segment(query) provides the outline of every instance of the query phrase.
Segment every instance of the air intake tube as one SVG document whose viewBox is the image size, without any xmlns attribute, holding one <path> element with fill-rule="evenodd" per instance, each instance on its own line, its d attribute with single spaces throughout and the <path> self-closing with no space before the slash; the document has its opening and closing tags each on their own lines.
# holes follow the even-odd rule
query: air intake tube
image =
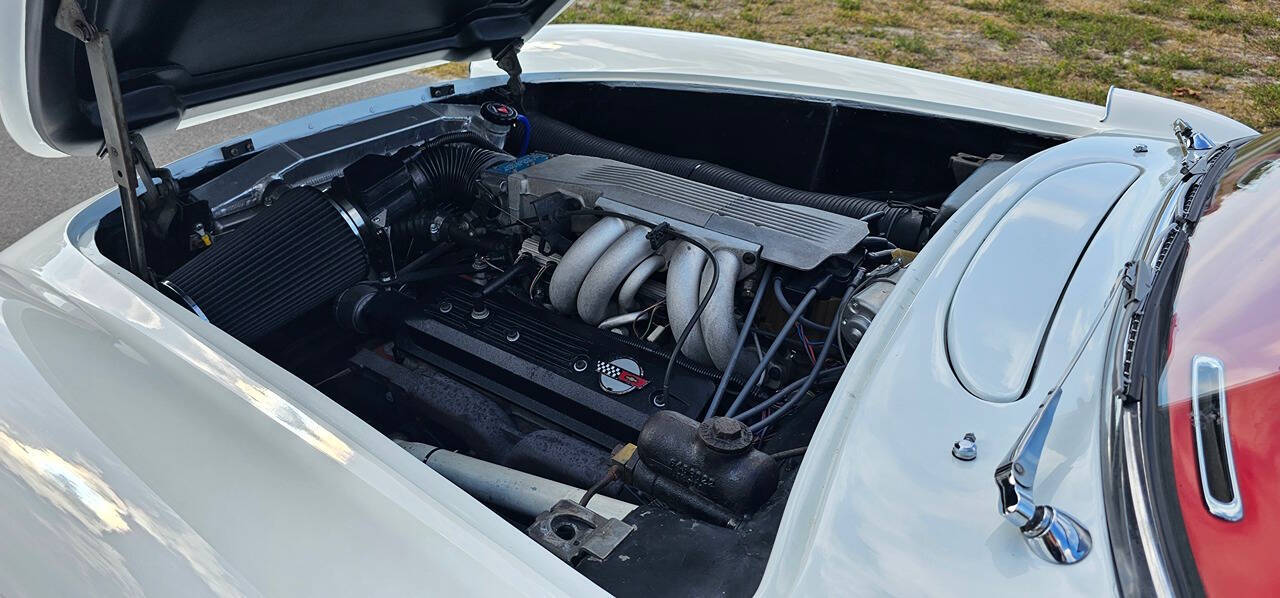
<svg viewBox="0 0 1280 598">
<path fill-rule="evenodd" d="M 213 245 L 180 267 L 161 283 L 162 289 L 193 312 L 245 343 L 251 343 L 332 298 L 344 289 L 371 275 L 382 277 L 395 273 L 389 238 L 392 225 L 424 207 L 477 197 L 479 176 L 487 168 L 512 156 L 466 143 L 428 145 L 405 160 L 370 154 L 347 167 L 326 193 L 311 187 L 280 187 L 269 191 L 275 197 L 269 208 L 227 234 L 218 237 Z"/>
</svg>

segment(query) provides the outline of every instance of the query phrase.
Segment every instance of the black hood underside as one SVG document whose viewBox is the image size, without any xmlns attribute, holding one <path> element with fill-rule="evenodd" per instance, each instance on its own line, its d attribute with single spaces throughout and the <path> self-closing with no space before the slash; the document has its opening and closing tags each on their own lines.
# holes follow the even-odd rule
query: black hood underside
<svg viewBox="0 0 1280 598">
<path fill-rule="evenodd" d="M 110 32 L 129 129 L 172 128 L 190 108 L 240 97 L 304 81 L 408 59 L 481 59 L 534 32 L 565 5 L 567 0 L 528 0 L 509 2 L 486 0 L 419 1 L 415 0 L 305 1 L 300 0 L 91 0 L 83 5 L 87 19 L 100 29 Z M 100 124 L 83 44 L 54 26 L 59 0 L 28 0 L 25 50 L 29 102 L 34 123 L 47 143 L 63 152 L 84 154 L 97 150 L 101 142 Z"/>
</svg>

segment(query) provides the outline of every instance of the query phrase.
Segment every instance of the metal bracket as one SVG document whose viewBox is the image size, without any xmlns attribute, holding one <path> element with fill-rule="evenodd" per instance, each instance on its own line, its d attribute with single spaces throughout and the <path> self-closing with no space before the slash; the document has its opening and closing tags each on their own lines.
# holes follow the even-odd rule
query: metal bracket
<svg viewBox="0 0 1280 598">
<path fill-rule="evenodd" d="M 1185 120 L 1177 118 L 1172 125 L 1175 135 L 1183 149 L 1184 155 L 1194 151 L 1207 150 L 1213 148 L 1215 143 L 1205 135 L 1194 130 L 1192 126 Z"/>
<path fill-rule="evenodd" d="M 145 189 L 144 195 L 138 198 L 145 224 L 152 227 L 152 232 L 158 237 L 167 237 L 169 227 L 178 211 L 176 196 L 178 187 L 169 169 L 156 167 L 143 137 L 138 132 L 131 132 L 129 139 L 137 170 Z"/>
<path fill-rule="evenodd" d="M 522 47 L 524 40 L 517 39 L 494 54 L 494 58 L 498 67 L 508 74 L 507 93 L 510 102 L 522 113 L 524 112 L 523 98 L 524 90 L 524 85 L 520 78 L 522 73 L 522 67 L 517 56 Z"/>
<path fill-rule="evenodd" d="M 527 531 L 528 535 L 545 548 L 566 562 L 574 564 L 587 557 L 603 560 L 636 528 L 618 519 L 606 518 L 575 502 L 568 500 L 560 500 L 549 510 L 539 515 Z"/>
<path fill-rule="evenodd" d="M 109 33 L 104 30 L 100 30 L 87 20 L 77 0 L 61 0 L 54 23 L 57 28 L 75 37 L 84 44 L 103 131 L 106 153 L 120 194 L 125 237 L 130 269 L 150 285 L 154 281 L 147 264 L 143 235 L 142 207 L 136 192 L 138 179 L 135 165 L 136 155 L 130 142 L 131 138 L 124 115 L 118 78 Z"/>
</svg>

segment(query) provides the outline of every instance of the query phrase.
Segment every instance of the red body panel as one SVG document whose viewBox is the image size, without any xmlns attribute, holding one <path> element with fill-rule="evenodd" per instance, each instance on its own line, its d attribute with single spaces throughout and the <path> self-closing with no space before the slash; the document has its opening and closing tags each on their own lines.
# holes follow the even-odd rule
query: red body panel
<svg viewBox="0 0 1280 598">
<path fill-rule="evenodd" d="M 1174 475 L 1186 533 L 1203 586 L 1210 596 L 1280 596 L 1280 556 L 1275 545 L 1280 536 L 1280 164 L 1257 177 L 1259 165 L 1280 157 L 1280 135 L 1272 134 L 1243 146 L 1222 181 L 1218 194 L 1192 236 L 1176 298 L 1165 377 Z M 1190 401 L 1192 358 L 1198 354 L 1212 355 L 1224 363 L 1227 389 L 1226 398 L 1231 440 L 1244 513 L 1243 519 L 1231 523 L 1208 513 L 1201 487 Z"/>
</svg>

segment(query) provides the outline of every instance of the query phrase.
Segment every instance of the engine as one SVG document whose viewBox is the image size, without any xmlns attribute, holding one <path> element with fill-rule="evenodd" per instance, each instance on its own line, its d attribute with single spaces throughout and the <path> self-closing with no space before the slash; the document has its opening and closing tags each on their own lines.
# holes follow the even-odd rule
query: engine
<svg viewBox="0 0 1280 598">
<path fill-rule="evenodd" d="M 694 179 L 714 171 L 638 156 L 633 151 L 566 131 L 564 124 L 538 117 L 519 126 L 511 106 L 450 107 L 462 116 L 425 139 L 359 156 L 321 176 L 284 176 L 276 169 L 255 174 L 261 181 L 251 202 L 237 191 L 209 207 L 228 222 L 208 245 L 164 277 L 159 286 L 196 314 L 247 344 L 311 355 L 298 347 L 335 325 L 355 341 L 338 372 L 315 383 L 430 464 L 436 446 L 448 447 L 496 468 L 587 491 L 581 502 L 628 499 L 661 517 L 702 521 L 743 537 L 762 534 L 743 522 L 776 520 L 781 515 L 781 459 L 760 450 L 766 437 L 801 444 L 821 411 L 818 390 L 833 383 L 909 255 L 887 238 L 915 213 L 880 201 L 852 199 L 838 205 L 791 189 L 783 193 L 745 175 L 706 182 Z M 601 554 L 566 540 L 560 520 L 567 517 L 577 535 L 642 538 L 660 531 L 566 504 L 533 508 L 517 501 L 499 507 L 535 516 L 528 534 L 571 563 L 598 568 L 618 542 Z M 545 126 L 563 136 L 531 151 L 507 151 L 510 131 Z M 260 154 L 237 167 L 246 171 L 259 160 L 278 170 L 280 157 L 264 160 Z M 217 191 L 216 179 L 195 191 Z M 696 542 L 719 541 L 699 531 Z"/>
</svg>

